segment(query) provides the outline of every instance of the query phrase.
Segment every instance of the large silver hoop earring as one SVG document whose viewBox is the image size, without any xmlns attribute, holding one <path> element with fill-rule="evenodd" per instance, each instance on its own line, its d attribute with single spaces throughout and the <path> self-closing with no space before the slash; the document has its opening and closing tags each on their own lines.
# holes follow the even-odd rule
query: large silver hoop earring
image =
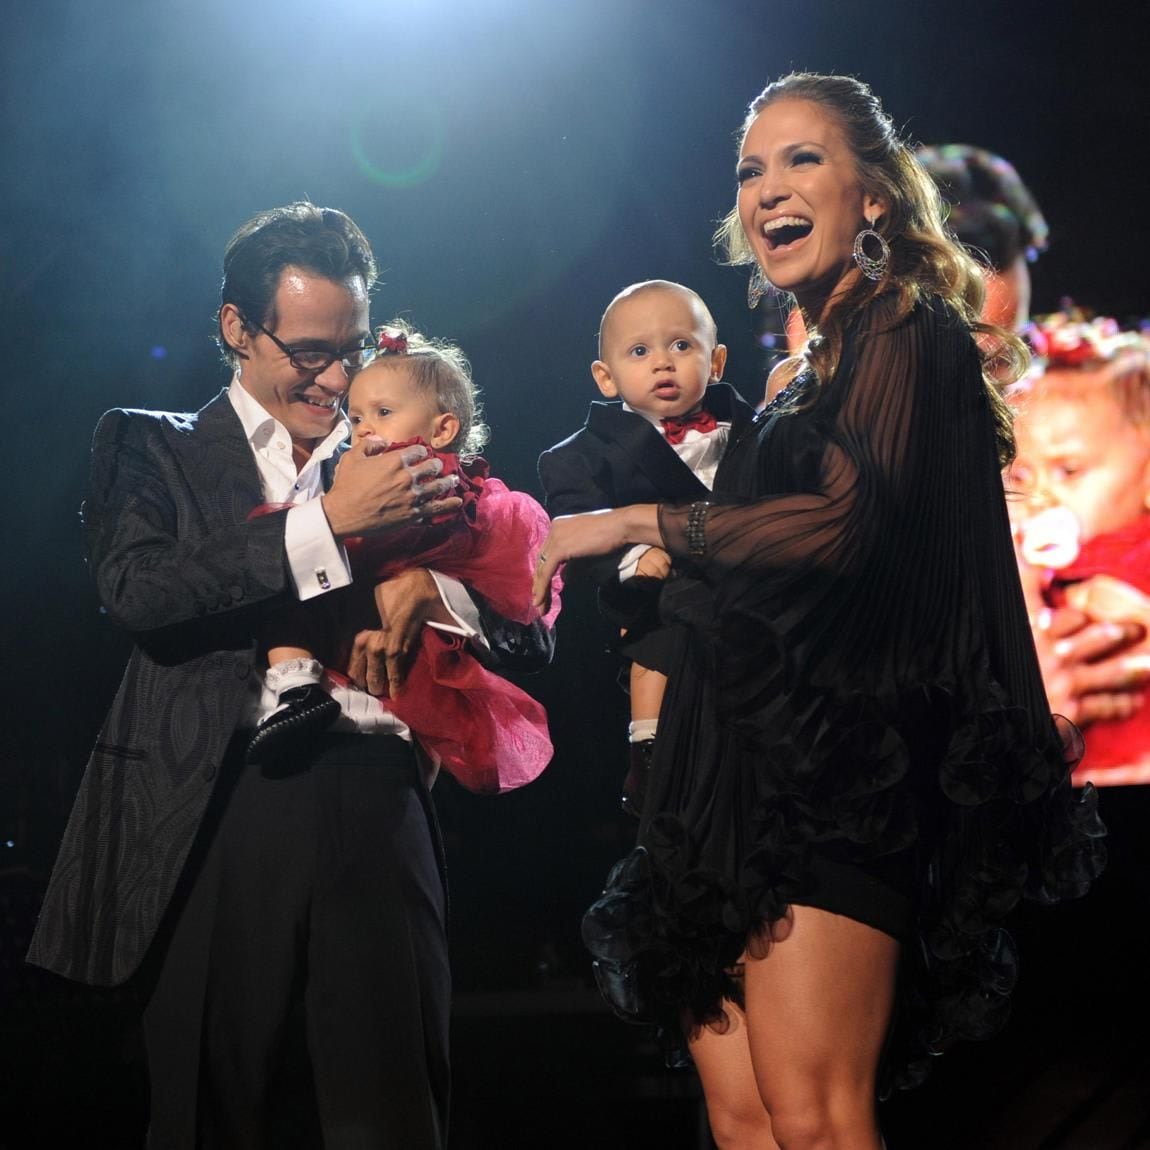
<svg viewBox="0 0 1150 1150">
<path fill-rule="evenodd" d="M 882 279 L 888 267 L 890 256 L 890 247 L 882 235 L 874 229 L 875 220 L 867 220 L 869 226 L 859 231 L 855 238 L 852 251 L 852 256 L 863 275 L 874 282 Z M 868 255 L 865 250 L 865 244 L 869 239 L 878 245 L 878 254 L 874 256 Z"/>
<path fill-rule="evenodd" d="M 767 292 L 770 285 L 763 275 L 762 271 L 758 264 L 755 264 L 747 285 L 747 305 L 750 310 L 755 310 L 763 297 Z"/>
</svg>

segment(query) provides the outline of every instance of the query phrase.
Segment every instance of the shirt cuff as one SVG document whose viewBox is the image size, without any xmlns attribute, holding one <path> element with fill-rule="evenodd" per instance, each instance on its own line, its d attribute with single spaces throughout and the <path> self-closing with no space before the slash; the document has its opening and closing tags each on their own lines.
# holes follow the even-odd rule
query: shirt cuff
<svg viewBox="0 0 1150 1150">
<path fill-rule="evenodd" d="M 623 582 L 632 578 L 636 575 L 638 563 L 642 556 L 651 549 L 649 545 L 636 545 L 629 549 L 620 560 L 618 570 L 619 581 Z"/>
<path fill-rule="evenodd" d="M 454 624 L 428 622 L 428 626 L 447 633 L 456 634 L 485 649 L 491 647 L 481 629 L 479 611 L 463 584 L 453 578 L 431 570 L 430 574 L 435 582 L 444 606 L 455 621 Z"/>
<path fill-rule="evenodd" d="M 289 568 L 298 599 L 305 601 L 335 589 L 347 586 L 353 581 L 345 549 L 335 540 L 324 512 L 321 498 L 316 498 L 291 508 L 287 512 L 285 530 L 285 547 Z"/>
</svg>

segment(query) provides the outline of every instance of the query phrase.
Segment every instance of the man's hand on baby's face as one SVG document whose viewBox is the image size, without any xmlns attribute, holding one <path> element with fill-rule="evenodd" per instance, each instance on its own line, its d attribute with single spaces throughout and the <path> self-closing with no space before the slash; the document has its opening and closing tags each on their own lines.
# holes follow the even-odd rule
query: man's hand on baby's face
<svg viewBox="0 0 1150 1150">
<path fill-rule="evenodd" d="M 456 510 L 463 505 L 461 499 L 453 494 L 458 480 L 456 475 L 441 477 L 443 466 L 439 459 L 430 457 L 426 448 L 415 444 L 395 453 L 380 447 L 385 441 L 377 437 L 366 437 L 353 443 L 340 459 L 332 486 L 321 498 L 333 534 L 338 538 L 354 535 L 371 534 L 428 521 L 436 515 Z"/>
</svg>

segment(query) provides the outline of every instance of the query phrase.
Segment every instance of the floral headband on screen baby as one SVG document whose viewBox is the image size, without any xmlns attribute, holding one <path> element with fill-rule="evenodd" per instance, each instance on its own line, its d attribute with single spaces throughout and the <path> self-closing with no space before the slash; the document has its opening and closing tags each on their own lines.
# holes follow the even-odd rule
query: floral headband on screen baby
<svg viewBox="0 0 1150 1150">
<path fill-rule="evenodd" d="M 1023 336 L 1030 348 L 1034 358 L 1032 377 L 1053 369 L 1082 367 L 1091 364 L 1112 363 L 1127 352 L 1145 352 L 1150 345 L 1144 332 L 1121 330 L 1116 320 L 1109 317 L 1098 317 L 1087 321 L 1081 312 L 1075 309 L 1038 317 L 1024 329 Z"/>
</svg>

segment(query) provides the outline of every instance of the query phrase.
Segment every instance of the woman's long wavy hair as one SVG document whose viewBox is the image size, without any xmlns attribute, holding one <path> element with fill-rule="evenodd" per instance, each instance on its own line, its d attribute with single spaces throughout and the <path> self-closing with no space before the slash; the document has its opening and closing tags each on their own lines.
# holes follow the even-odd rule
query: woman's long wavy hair
<svg viewBox="0 0 1150 1150">
<path fill-rule="evenodd" d="M 864 192 L 883 201 L 887 209 L 875 227 L 891 247 L 887 272 L 876 283 L 859 274 L 845 292 L 832 298 L 823 316 L 804 315 L 809 337 L 803 355 L 822 384 L 833 377 L 841 357 L 845 329 L 851 318 L 882 293 L 894 293 L 896 324 L 920 301 L 936 295 L 954 309 L 975 333 L 982 357 L 984 378 L 994 418 L 1000 458 L 1005 466 L 1014 454 L 1013 418 L 1000 392 L 1001 386 L 1018 378 L 1026 369 L 1029 354 L 1017 335 L 978 319 L 985 296 L 984 271 L 946 229 L 943 201 L 934 182 L 914 157 L 912 149 L 899 138 L 880 102 L 867 85 L 852 77 L 794 72 L 768 85 L 752 103 L 740 134 L 740 145 L 755 118 L 769 105 L 787 99 L 811 101 L 830 112 L 842 127 Z M 724 218 L 714 237 L 726 263 L 740 265 L 756 262 L 735 208 Z"/>
</svg>

